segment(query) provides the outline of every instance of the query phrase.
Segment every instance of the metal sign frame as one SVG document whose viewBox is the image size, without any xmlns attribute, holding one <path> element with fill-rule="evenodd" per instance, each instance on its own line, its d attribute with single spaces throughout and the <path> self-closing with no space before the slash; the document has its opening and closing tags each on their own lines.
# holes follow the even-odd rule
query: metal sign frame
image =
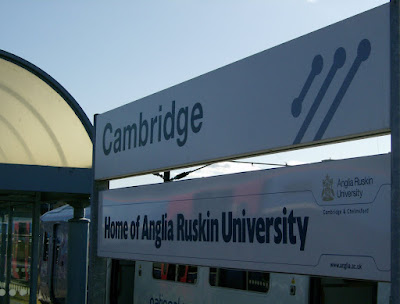
<svg viewBox="0 0 400 304">
<path fill-rule="evenodd" d="M 313 275 L 342 277 L 382 281 L 390 281 L 390 240 L 386 237 L 390 232 L 390 170 L 390 154 L 373 156 L 233 174 L 175 182 L 109 190 L 100 192 L 98 239 L 98 256 L 130 260 L 162 261 L 171 263 L 233 268 Z"/>
<path fill-rule="evenodd" d="M 391 150 L 392 154 L 391 165 L 391 189 L 392 193 L 391 204 L 391 300 L 393 304 L 400 304 L 400 156 L 400 96 L 399 92 L 400 86 L 400 68 L 399 55 L 400 51 L 399 44 L 399 34 L 400 5 L 398 0 L 390 0 L 390 29 L 391 39 L 390 43 L 391 51 L 390 57 L 391 63 L 390 80 L 391 78 L 391 90 L 390 88 L 391 100 L 390 106 L 391 120 L 390 124 L 391 132 Z"/>
<path fill-rule="evenodd" d="M 241 60 L 183 83 L 99 115 L 96 124 L 96 148 L 95 179 L 102 180 L 163 171 L 240 157 L 251 156 L 338 141 L 389 133 L 390 127 L 390 86 L 389 5 L 383 5 L 373 9 Z"/>
</svg>

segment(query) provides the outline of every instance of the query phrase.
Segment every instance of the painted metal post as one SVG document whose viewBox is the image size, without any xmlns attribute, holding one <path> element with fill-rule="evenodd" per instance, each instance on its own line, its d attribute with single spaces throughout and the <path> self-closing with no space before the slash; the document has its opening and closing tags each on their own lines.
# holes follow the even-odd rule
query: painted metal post
<svg viewBox="0 0 400 304">
<path fill-rule="evenodd" d="M 79 205 L 74 203 L 74 217 L 68 221 L 68 250 L 67 293 L 66 304 L 86 304 L 88 265 L 88 242 L 89 220 L 84 217 L 84 204 Z"/>
<path fill-rule="evenodd" d="M 32 236 L 31 259 L 31 264 L 30 287 L 30 291 L 31 289 L 29 300 L 29 304 L 37 304 L 37 292 L 38 282 L 39 266 L 39 246 L 40 238 L 39 234 L 40 218 L 40 196 L 41 195 L 37 194 L 37 198 L 33 206 L 32 225 Z"/>
<path fill-rule="evenodd" d="M 109 181 L 93 181 L 93 189 L 91 197 L 91 216 L 90 237 L 89 260 L 89 267 L 90 271 L 89 275 L 88 296 L 88 303 L 93 304 L 103 304 L 107 303 L 107 259 L 98 257 L 97 255 L 98 237 L 98 205 L 99 191 L 108 189 Z M 93 152 L 93 164 L 92 168 L 94 168 L 95 160 L 95 155 L 94 151 L 96 143 L 96 120 L 97 115 L 95 115 L 94 120 Z M 94 178 L 94 169 L 93 171 L 93 180 Z"/>
<path fill-rule="evenodd" d="M 399 0 L 391 0 L 390 5 L 390 37 L 391 53 L 390 57 L 391 75 L 391 102 L 390 106 L 391 116 L 391 154 L 392 158 L 391 169 L 391 252 L 391 304 L 400 304 L 400 97 L 399 93 L 400 85 L 400 77 L 399 56 L 400 52 L 399 43 Z"/>
<path fill-rule="evenodd" d="M 8 232 L 7 245 L 6 274 L 6 287 L 5 289 L 6 293 L 4 299 L 4 303 L 8 304 L 10 301 L 10 297 L 9 293 L 10 291 L 11 271 L 12 264 L 11 263 L 12 257 L 11 259 L 12 254 L 13 236 L 13 208 L 9 203 L 8 212 Z"/>
<path fill-rule="evenodd" d="M 171 171 L 165 171 L 163 177 L 164 182 L 169 182 L 171 181 L 170 172 Z"/>
<path fill-rule="evenodd" d="M 1 236 L 0 259 L 0 283 L 4 283 L 5 285 L 5 278 L 6 258 L 6 245 L 8 232 L 7 229 L 8 225 L 5 221 L 6 218 L 4 213 L 2 210 L 0 218 L 1 230 Z"/>
</svg>

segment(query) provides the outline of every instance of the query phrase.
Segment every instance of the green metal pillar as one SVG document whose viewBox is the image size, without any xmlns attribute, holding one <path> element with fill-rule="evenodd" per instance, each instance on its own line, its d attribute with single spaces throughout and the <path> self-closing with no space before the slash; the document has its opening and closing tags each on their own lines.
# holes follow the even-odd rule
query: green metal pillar
<svg viewBox="0 0 400 304">
<path fill-rule="evenodd" d="M 71 204 L 74 208 L 74 217 L 68 221 L 68 266 L 67 275 L 68 273 L 67 282 L 67 295 L 66 304 L 86 304 L 88 269 L 88 263 L 89 223 L 90 221 L 84 217 L 84 204 Z"/>
</svg>

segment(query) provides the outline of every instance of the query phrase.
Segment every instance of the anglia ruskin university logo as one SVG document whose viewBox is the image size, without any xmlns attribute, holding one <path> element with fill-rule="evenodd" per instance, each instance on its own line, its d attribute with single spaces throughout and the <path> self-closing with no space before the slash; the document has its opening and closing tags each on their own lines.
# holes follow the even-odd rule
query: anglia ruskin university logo
<svg viewBox="0 0 400 304">
<path fill-rule="evenodd" d="M 357 50 L 357 55 L 352 64 L 341 86 L 321 124 L 314 138 L 314 141 L 321 140 L 332 119 L 341 103 L 357 72 L 362 63 L 368 59 L 371 51 L 371 44 L 368 39 L 364 39 L 359 42 Z M 293 144 L 300 144 L 305 134 L 334 78 L 337 71 L 344 66 L 346 59 L 346 50 L 342 47 L 338 47 L 335 52 L 332 65 L 329 70 L 327 75 L 321 87 L 294 140 Z M 323 70 L 324 60 L 321 55 L 316 55 L 313 60 L 311 67 L 311 70 L 301 91 L 298 97 L 293 100 L 291 108 L 292 116 L 296 118 L 299 117 L 302 112 L 302 108 L 303 102 L 314 80 Z"/>
<path fill-rule="evenodd" d="M 327 173 L 326 178 L 322 180 L 322 191 L 321 196 L 323 201 L 327 202 L 335 200 L 346 200 L 361 199 L 371 193 L 374 183 L 374 178 L 371 176 L 347 176 L 331 178 Z"/>
</svg>

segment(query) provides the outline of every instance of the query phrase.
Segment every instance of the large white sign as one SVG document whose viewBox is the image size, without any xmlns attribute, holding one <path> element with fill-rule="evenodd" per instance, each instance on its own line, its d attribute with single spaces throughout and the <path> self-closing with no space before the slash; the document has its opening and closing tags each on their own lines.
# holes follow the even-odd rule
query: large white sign
<svg viewBox="0 0 400 304">
<path fill-rule="evenodd" d="M 104 191 L 100 193 L 98 239 L 98 255 L 105 257 L 248 269 L 386 281 L 390 281 L 390 191 L 390 154 L 371 157 L 329 162 L 300 166 L 153 185 Z"/>
<path fill-rule="evenodd" d="M 390 69 L 389 32 L 389 3 L 382 6 L 245 59 L 137 101 L 98 116 L 96 121 L 95 178 L 99 180 L 164 170 L 212 161 L 276 151 L 291 147 L 380 133 L 389 132 Z"/>
</svg>

